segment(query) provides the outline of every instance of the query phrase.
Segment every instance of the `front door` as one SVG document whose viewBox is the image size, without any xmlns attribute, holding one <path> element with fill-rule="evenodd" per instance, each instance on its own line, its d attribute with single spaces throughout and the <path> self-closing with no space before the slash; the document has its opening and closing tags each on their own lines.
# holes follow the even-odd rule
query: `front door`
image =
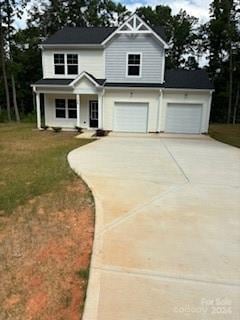
<svg viewBox="0 0 240 320">
<path fill-rule="evenodd" d="M 96 100 L 91 100 L 93 101 L 89 101 L 89 124 L 90 128 L 97 128 L 98 126 L 98 101 Z"/>
</svg>

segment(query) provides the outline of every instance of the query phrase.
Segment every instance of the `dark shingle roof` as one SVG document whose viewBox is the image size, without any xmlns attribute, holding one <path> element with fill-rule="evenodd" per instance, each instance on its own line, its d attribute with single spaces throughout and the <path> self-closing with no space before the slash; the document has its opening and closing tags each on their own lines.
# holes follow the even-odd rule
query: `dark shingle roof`
<svg viewBox="0 0 240 320">
<path fill-rule="evenodd" d="M 187 70 L 179 69 L 177 70 L 166 70 L 165 75 L 165 82 L 163 83 L 125 83 L 114 83 L 106 82 L 104 86 L 111 87 L 142 87 L 161 88 L 161 87 L 165 88 L 178 89 L 210 89 L 208 90 L 214 89 L 213 85 L 210 81 L 207 72 L 204 70 Z"/>
<path fill-rule="evenodd" d="M 34 85 L 56 85 L 54 86 L 63 85 L 67 86 L 75 79 L 68 79 L 60 78 L 62 79 L 52 78 L 43 78 L 34 83 Z M 96 78 L 91 74 L 87 72 L 85 73 L 89 75 L 88 76 L 96 82 L 101 86 L 104 84 L 105 80 L 106 79 L 98 79 Z"/>
<path fill-rule="evenodd" d="M 91 74 L 87 72 L 84 72 L 89 76 L 96 82 L 100 85 L 103 85 L 105 83 L 106 79 L 98 79 L 96 78 Z"/>
<path fill-rule="evenodd" d="M 142 83 L 124 82 L 106 82 L 104 85 L 104 86 L 109 87 L 127 87 L 138 88 L 144 87 L 155 88 L 164 87 L 164 84 L 158 83 Z"/>
<path fill-rule="evenodd" d="M 100 44 L 118 28 L 115 27 L 65 27 L 58 31 L 43 42 L 42 44 L 71 44 L 94 45 Z M 166 38 L 165 33 L 163 27 L 154 27 L 153 29 L 165 42 Z"/>
<path fill-rule="evenodd" d="M 166 43 L 167 41 L 167 39 L 164 27 L 162 26 L 157 26 L 155 27 L 151 27 L 155 33 L 159 35 Z"/>
<path fill-rule="evenodd" d="M 166 70 L 165 75 L 165 83 L 148 83 L 114 82 L 106 82 L 105 83 L 106 79 L 97 79 L 91 74 L 86 72 L 92 79 L 100 85 L 103 85 L 107 87 L 138 87 L 157 88 L 186 89 L 205 89 L 209 90 L 214 89 L 213 85 L 209 80 L 207 72 L 204 70 L 185 70 L 179 69 L 177 70 Z M 62 79 L 46 78 L 38 81 L 33 84 L 38 85 L 68 85 L 75 79 Z"/>
<path fill-rule="evenodd" d="M 88 44 L 92 45 L 95 44 L 100 44 L 117 28 L 113 27 L 64 27 L 64 28 L 58 31 L 47 39 L 47 40 L 42 43 L 44 44 Z"/>
<path fill-rule="evenodd" d="M 68 85 L 75 79 L 65 79 L 49 78 L 44 78 L 46 79 L 41 79 L 34 83 L 34 84 L 39 85 Z"/>
<path fill-rule="evenodd" d="M 207 72 L 204 70 L 191 70 L 178 69 L 174 70 L 166 70 L 165 75 L 165 81 L 164 88 L 193 89 L 214 89 L 213 85 L 210 81 Z"/>
</svg>

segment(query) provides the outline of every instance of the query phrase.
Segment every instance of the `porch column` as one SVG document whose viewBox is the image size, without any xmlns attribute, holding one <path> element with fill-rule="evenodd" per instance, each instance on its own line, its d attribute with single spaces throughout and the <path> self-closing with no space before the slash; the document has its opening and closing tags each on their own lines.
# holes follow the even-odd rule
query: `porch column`
<svg viewBox="0 0 240 320">
<path fill-rule="evenodd" d="M 77 126 L 80 127 L 80 95 L 78 94 L 76 95 L 77 107 Z"/>
<path fill-rule="evenodd" d="M 103 93 L 99 93 L 98 96 L 98 128 L 101 129 L 103 128 L 103 120 L 102 111 L 102 107 Z"/>
<path fill-rule="evenodd" d="M 41 117 L 40 102 L 40 93 L 36 92 L 36 104 L 37 120 L 37 128 L 40 129 L 41 129 Z"/>
</svg>

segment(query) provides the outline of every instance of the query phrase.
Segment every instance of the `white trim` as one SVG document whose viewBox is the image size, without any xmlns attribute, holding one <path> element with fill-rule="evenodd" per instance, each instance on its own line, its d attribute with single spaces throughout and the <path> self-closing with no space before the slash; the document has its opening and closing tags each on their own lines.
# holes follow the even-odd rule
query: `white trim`
<svg viewBox="0 0 240 320">
<path fill-rule="evenodd" d="M 71 81 L 68 85 L 54 84 L 33 84 L 29 86 L 33 87 L 34 90 L 36 86 L 37 87 L 51 87 L 49 88 L 54 87 L 62 87 L 60 88 L 64 87 L 69 88 L 69 86 L 71 83 Z M 58 80 L 58 78 L 55 79 Z"/>
<path fill-rule="evenodd" d="M 41 129 L 41 115 L 40 100 L 40 93 L 36 93 L 36 103 L 37 119 L 37 128 L 40 129 Z"/>
<path fill-rule="evenodd" d="M 155 90 L 157 91 L 161 88 L 159 87 L 133 87 L 135 86 L 129 87 L 131 86 L 127 87 L 126 86 L 124 87 L 119 87 L 111 86 L 113 87 L 108 86 L 103 88 L 106 90 L 108 89 L 115 90 L 129 90 L 127 89 L 132 90 Z"/>
<path fill-rule="evenodd" d="M 72 92 L 66 91 L 56 91 L 52 90 L 50 91 L 46 91 L 39 89 L 41 90 L 39 90 L 35 92 L 46 94 L 46 95 L 48 94 L 52 95 L 50 94 L 65 95 L 70 95 L 75 94 L 71 91 Z"/>
<path fill-rule="evenodd" d="M 80 119 L 81 121 L 80 116 L 80 109 L 81 105 L 80 100 L 80 95 L 78 94 L 76 94 L 76 98 L 77 110 L 77 126 L 80 127 L 80 121 L 81 123 Z"/>
<path fill-rule="evenodd" d="M 155 131 L 160 132 L 161 130 L 161 119 L 163 112 L 163 91 L 161 88 L 159 91 L 158 105 L 157 120 L 157 130 Z"/>
<path fill-rule="evenodd" d="M 206 119 L 206 128 L 207 128 L 206 132 L 208 132 L 209 127 L 209 123 L 211 110 L 212 98 L 212 93 L 214 92 L 210 91 L 209 94 L 209 98 L 208 107 Z"/>
<path fill-rule="evenodd" d="M 103 107 L 103 93 L 99 93 L 101 94 L 98 94 L 98 128 L 101 129 L 103 128 L 103 111 L 102 113 Z"/>
<path fill-rule="evenodd" d="M 96 81 L 93 81 L 95 80 L 91 78 L 93 77 L 91 77 L 84 71 L 79 74 L 81 75 L 78 75 L 69 85 L 73 87 L 74 87 L 76 83 L 77 82 L 83 78 L 84 76 L 97 87 L 101 87 L 100 86 Z"/>
<path fill-rule="evenodd" d="M 77 48 L 75 49 L 82 48 L 90 48 L 103 49 L 103 47 L 100 43 L 100 45 L 96 44 L 64 44 L 42 44 L 38 46 L 40 47 L 39 48 L 43 50 L 46 48 L 46 49 L 57 48 L 70 48 L 72 49 Z"/>
<path fill-rule="evenodd" d="M 163 88 L 165 87 L 161 88 L 165 91 L 190 91 L 205 92 L 213 92 L 216 90 L 212 89 L 200 89 L 184 88 Z"/>
<path fill-rule="evenodd" d="M 165 71 L 165 50 L 163 50 L 162 66 L 162 83 L 164 83 Z"/>
<path fill-rule="evenodd" d="M 142 54 L 143 56 L 142 52 L 126 52 L 126 78 L 141 78 L 142 76 Z M 128 56 L 132 54 L 133 55 L 140 55 L 140 60 L 139 71 L 139 75 L 128 75 Z"/>
<path fill-rule="evenodd" d="M 162 44 L 165 49 L 166 49 L 169 47 L 167 43 L 149 26 L 135 13 L 132 15 L 121 25 L 112 33 L 102 42 L 102 45 L 106 45 L 106 43 L 112 39 L 116 34 L 121 33 L 121 34 L 125 33 L 144 34 L 144 33 L 153 34 L 157 40 L 159 40 Z M 128 21 L 129 22 L 132 19 L 137 19 L 141 22 L 140 23 L 137 27 L 135 25 L 135 28 L 129 25 Z M 139 29 L 142 25 L 146 27 L 147 30 L 139 30 Z M 122 30 L 122 29 L 125 25 L 128 26 L 129 30 Z"/>
<path fill-rule="evenodd" d="M 54 76 L 56 76 L 56 80 L 58 77 L 65 76 L 73 76 L 73 77 L 79 74 L 80 67 L 79 54 L 75 52 L 57 52 L 53 52 L 53 56 L 52 54 L 53 60 L 53 66 Z M 77 55 L 77 65 L 78 69 L 76 74 L 70 74 L 68 73 L 68 69 L 67 56 L 70 55 Z M 64 56 L 64 64 L 55 64 L 54 59 L 54 55 L 56 54 L 60 54 Z M 60 74 L 56 74 L 55 71 L 55 65 L 60 65 L 60 66 L 64 65 L 64 73 Z"/>
<path fill-rule="evenodd" d="M 60 119 L 75 121 L 77 121 L 77 117 L 75 118 L 71 118 L 69 117 L 69 113 L 68 100 L 74 100 L 76 101 L 76 111 L 77 111 L 77 101 L 75 96 L 75 100 L 74 97 L 73 95 L 73 98 L 67 97 L 63 98 L 65 97 L 54 97 L 54 112 L 55 110 L 54 116 L 54 120 L 57 121 Z M 56 109 L 60 109 L 58 108 L 56 108 L 56 100 L 65 100 L 65 117 L 56 117 Z M 71 110 L 75 110 L 75 109 L 71 108 L 69 109 Z"/>
</svg>

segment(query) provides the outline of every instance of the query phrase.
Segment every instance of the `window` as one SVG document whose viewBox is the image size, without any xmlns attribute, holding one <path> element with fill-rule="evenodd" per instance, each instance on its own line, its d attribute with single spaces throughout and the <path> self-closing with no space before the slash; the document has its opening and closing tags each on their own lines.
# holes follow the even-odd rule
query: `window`
<svg viewBox="0 0 240 320">
<path fill-rule="evenodd" d="M 56 118 L 66 118 L 66 103 L 65 99 L 57 99 L 55 100 L 56 110 Z"/>
<path fill-rule="evenodd" d="M 64 55 L 65 54 L 54 54 L 54 62 L 55 74 L 65 74 L 65 67 L 64 62 L 65 64 Z"/>
<path fill-rule="evenodd" d="M 141 58 L 141 54 L 128 54 L 127 60 L 128 58 L 127 75 L 130 76 L 140 76 Z"/>
<path fill-rule="evenodd" d="M 69 99 L 68 102 L 68 118 L 77 118 L 77 107 L 76 100 L 72 99 Z"/>
<path fill-rule="evenodd" d="M 56 118 L 61 118 L 76 119 L 77 117 L 77 107 L 76 100 L 74 99 L 57 99 L 55 100 L 56 112 Z"/>
<path fill-rule="evenodd" d="M 78 55 L 76 54 L 67 54 L 67 73 L 70 74 L 78 74 Z"/>
</svg>

